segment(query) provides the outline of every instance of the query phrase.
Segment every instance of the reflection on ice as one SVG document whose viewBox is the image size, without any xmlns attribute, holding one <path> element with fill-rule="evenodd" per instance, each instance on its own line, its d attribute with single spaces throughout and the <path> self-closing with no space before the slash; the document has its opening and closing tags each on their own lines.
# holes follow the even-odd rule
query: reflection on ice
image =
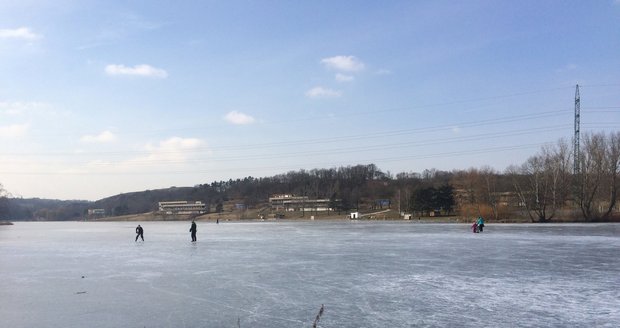
<svg viewBox="0 0 620 328">
<path fill-rule="evenodd" d="M 49 223 L 22 223 L 0 227 L 0 316 L 7 327 L 238 327 L 311 327 L 322 303 L 326 307 L 318 327 L 398 327 L 421 326 L 503 327 L 512 326 L 552 327 L 583 326 L 612 327 L 620 321 L 620 226 L 616 224 L 568 225 L 486 225 L 484 233 L 472 234 L 469 225 L 368 222 L 232 223 L 216 225 L 198 222 L 198 242 L 191 244 L 188 222 L 143 222 L 145 242 L 134 242 L 136 222 L 105 223 L 53 222 Z"/>
</svg>

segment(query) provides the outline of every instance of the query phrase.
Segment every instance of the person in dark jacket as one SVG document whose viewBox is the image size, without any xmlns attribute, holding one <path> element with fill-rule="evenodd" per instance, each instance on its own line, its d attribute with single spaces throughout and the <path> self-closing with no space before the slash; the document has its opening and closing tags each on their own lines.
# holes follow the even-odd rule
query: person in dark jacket
<svg viewBox="0 0 620 328">
<path fill-rule="evenodd" d="M 136 235 L 137 233 L 135 240 L 137 243 L 138 238 L 141 238 L 143 242 L 144 240 L 143 233 L 143 229 L 139 224 L 136 228 Z"/>
<path fill-rule="evenodd" d="M 196 238 L 197 227 L 195 221 L 192 221 L 191 227 L 189 231 L 191 232 L 192 243 L 193 241 L 194 243 L 197 239 Z"/>
</svg>

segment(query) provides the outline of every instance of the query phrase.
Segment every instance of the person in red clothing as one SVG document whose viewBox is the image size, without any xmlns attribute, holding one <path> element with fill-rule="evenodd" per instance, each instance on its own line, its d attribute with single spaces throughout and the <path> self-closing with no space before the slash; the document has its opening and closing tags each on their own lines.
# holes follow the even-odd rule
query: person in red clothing
<svg viewBox="0 0 620 328">
<path fill-rule="evenodd" d="M 474 221 L 471 227 L 473 233 L 477 233 L 478 231 L 478 225 L 476 221 Z"/>
</svg>

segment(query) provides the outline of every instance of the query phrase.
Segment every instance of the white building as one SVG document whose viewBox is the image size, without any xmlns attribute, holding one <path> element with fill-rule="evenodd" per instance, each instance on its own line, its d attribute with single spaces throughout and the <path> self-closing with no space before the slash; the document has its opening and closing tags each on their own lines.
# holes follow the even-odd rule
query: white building
<svg viewBox="0 0 620 328">
<path fill-rule="evenodd" d="M 105 216 L 105 209 L 88 209 L 88 216 Z"/>
<path fill-rule="evenodd" d="M 205 204 L 200 201 L 191 202 L 185 201 L 166 201 L 158 203 L 159 211 L 166 214 L 203 214 L 207 212 L 206 204 Z"/>
<path fill-rule="evenodd" d="M 325 211 L 334 211 L 334 209 L 330 207 L 331 199 L 311 199 L 307 196 L 296 196 L 288 194 L 283 194 L 281 195 L 275 195 L 269 198 L 269 202 L 272 210 L 279 211 L 318 211 L 316 212 Z M 336 200 L 338 203 L 340 200 Z"/>
</svg>

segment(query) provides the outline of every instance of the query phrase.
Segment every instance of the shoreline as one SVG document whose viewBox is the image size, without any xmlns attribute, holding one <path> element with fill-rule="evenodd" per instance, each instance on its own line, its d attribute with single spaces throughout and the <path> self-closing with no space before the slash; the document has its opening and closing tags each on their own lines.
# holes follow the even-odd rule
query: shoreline
<svg viewBox="0 0 620 328">
<path fill-rule="evenodd" d="M 276 223 L 280 222 L 284 223 L 303 222 L 307 223 L 314 222 L 348 222 L 358 223 L 363 222 L 421 224 L 471 224 L 474 219 L 455 217 L 448 217 L 442 218 L 406 220 L 402 219 L 357 219 L 335 218 L 318 218 L 313 219 L 307 218 L 262 219 L 221 219 L 218 223 Z M 159 218 L 149 219 L 133 217 L 108 217 L 110 218 L 94 219 L 66 220 L 32 220 L 14 221 L 17 222 L 119 222 L 191 222 L 193 218 Z M 612 223 L 620 223 L 618 220 L 596 221 L 562 220 L 554 220 L 547 222 L 534 222 L 522 220 L 500 220 L 496 221 L 490 220 L 485 220 L 485 224 L 537 224 L 542 225 L 551 224 L 589 224 Z M 215 219 L 200 219 L 194 218 L 193 220 L 200 223 L 210 223 L 217 224 Z M 0 221 L 0 225 L 14 225 L 14 222 L 4 221 Z"/>
</svg>

